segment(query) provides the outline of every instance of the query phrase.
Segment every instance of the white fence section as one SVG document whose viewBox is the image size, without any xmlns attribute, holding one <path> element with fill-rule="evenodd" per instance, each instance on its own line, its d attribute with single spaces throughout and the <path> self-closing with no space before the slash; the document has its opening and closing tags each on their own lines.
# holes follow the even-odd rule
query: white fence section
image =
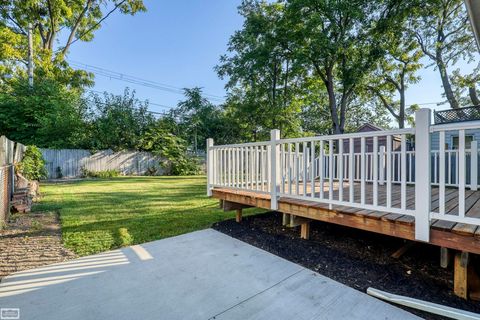
<svg viewBox="0 0 480 320">
<path fill-rule="evenodd" d="M 416 113 L 416 128 L 290 139 L 280 139 L 280 131 L 272 130 L 271 141 L 215 146 L 210 138 L 207 143 L 207 192 L 210 196 L 212 188 L 227 188 L 271 194 L 271 209 L 276 210 L 279 197 L 295 198 L 328 204 L 331 208 L 336 205 L 414 216 L 417 240 L 429 241 L 430 220 L 436 219 L 480 225 L 480 217 L 466 216 L 465 189 L 478 190 L 478 146 L 475 140 L 467 148 L 464 134 L 470 130 L 480 130 L 480 121 L 431 126 L 430 109 L 421 109 Z M 458 212 L 445 212 L 446 203 L 445 188 L 457 188 L 458 198 Z M 446 131 L 458 133 L 459 140 L 458 149 L 446 149 L 445 136 Z M 431 210 L 431 186 L 438 187 L 439 197 L 438 213 Z M 440 132 L 440 150 L 430 150 L 430 135 L 434 132 Z M 392 202 L 392 192 L 399 195 L 399 201 Z M 396 148 L 393 140 L 401 142 Z M 407 186 L 414 196 L 408 194 Z"/>
<path fill-rule="evenodd" d="M 41 149 L 42 154 L 46 162 L 46 168 L 48 172 L 48 179 L 54 179 L 59 178 L 59 172 L 65 178 L 73 178 L 80 177 L 82 168 L 92 171 L 118 170 L 122 175 L 143 175 L 150 168 L 156 168 L 161 175 L 162 171 L 159 162 L 161 159 L 147 152 L 129 151 L 114 152 L 111 150 L 104 150 L 92 154 L 90 151 L 81 149 Z"/>
</svg>

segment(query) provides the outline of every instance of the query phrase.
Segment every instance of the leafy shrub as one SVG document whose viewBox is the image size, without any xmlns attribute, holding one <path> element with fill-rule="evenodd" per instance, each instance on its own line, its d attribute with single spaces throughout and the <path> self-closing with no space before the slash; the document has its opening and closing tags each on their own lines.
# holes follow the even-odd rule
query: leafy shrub
<svg viewBox="0 0 480 320">
<path fill-rule="evenodd" d="M 31 180 L 39 180 L 47 177 L 47 171 L 45 167 L 45 162 L 39 148 L 33 145 L 31 145 L 26 148 L 22 161 L 16 165 L 16 170 L 22 174 L 26 179 Z"/>
<path fill-rule="evenodd" d="M 117 177 L 121 174 L 119 170 L 115 170 L 95 171 L 91 171 L 87 169 L 83 166 L 81 169 L 81 177 L 84 178 L 104 178 L 102 179 Z"/>
<path fill-rule="evenodd" d="M 144 174 L 146 176 L 155 176 L 159 174 L 159 171 L 156 166 L 155 168 L 154 166 L 152 167 L 148 167 Z"/>
<path fill-rule="evenodd" d="M 60 166 L 57 166 L 56 171 L 56 178 L 59 179 L 63 178 L 63 174 L 62 169 Z"/>
<path fill-rule="evenodd" d="M 159 123 L 157 126 L 147 131 L 141 141 L 140 145 L 143 150 L 148 151 L 163 158 L 160 164 L 165 171 L 165 175 L 195 175 L 201 172 L 198 159 L 187 154 L 187 142 L 183 139 L 171 133 Z"/>
<path fill-rule="evenodd" d="M 133 236 L 130 235 L 127 228 L 119 228 L 118 231 L 119 241 L 120 246 L 128 246 L 132 244 L 133 242 Z"/>
</svg>

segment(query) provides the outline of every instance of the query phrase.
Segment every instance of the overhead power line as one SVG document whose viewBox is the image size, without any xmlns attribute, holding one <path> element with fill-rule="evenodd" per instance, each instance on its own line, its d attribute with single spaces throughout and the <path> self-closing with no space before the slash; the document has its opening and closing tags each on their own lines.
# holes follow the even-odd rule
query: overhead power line
<svg viewBox="0 0 480 320">
<path fill-rule="evenodd" d="M 152 102 L 149 100 L 141 100 L 139 99 L 140 102 L 147 103 L 150 105 L 157 106 L 162 108 L 167 109 L 169 110 L 174 108 L 174 107 L 157 103 L 153 102 Z M 90 92 L 99 94 L 110 93 L 106 91 L 101 91 L 90 89 L 84 89 Z"/>
<path fill-rule="evenodd" d="M 108 78 L 126 82 L 167 92 L 184 95 L 184 89 L 179 87 L 174 86 L 153 81 L 130 75 L 88 64 L 68 59 L 70 65 L 80 68 L 93 73 L 96 75 L 103 76 Z M 206 93 L 202 93 L 205 97 L 213 101 L 220 102 L 224 102 L 225 98 L 217 95 Z"/>
</svg>

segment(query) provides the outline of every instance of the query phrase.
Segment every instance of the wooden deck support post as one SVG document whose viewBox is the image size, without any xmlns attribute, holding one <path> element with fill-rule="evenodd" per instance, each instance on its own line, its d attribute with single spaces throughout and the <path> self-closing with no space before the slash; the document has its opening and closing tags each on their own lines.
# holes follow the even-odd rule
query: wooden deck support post
<svg viewBox="0 0 480 320">
<path fill-rule="evenodd" d="M 454 294 L 464 299 L 468 299 L 468 272 L 469 254 L 466 252 L 459 252 L 455 254 L 454 269 Z"/>
<path fill-rule="evenodd" d="M 440 266 L 443 268 L 448 268 L 451 258 L 451 250 L 445 247 L 440 247 Z"/>
<path fill-rule="evenodd" d="M 242 219 L 242 209 L 237 209 L 236 212 L 236 221 L 237 223 L 241 223 Z"/>
<path fill-rule="evenodd" d="M 454 265 L 454 294 L 464 299 L 480 300 L 480 278 L 474 269 L 472 263 L 470 254 L 467 252 L 459 252 L 455 254 Z"/>
<path fill-rule="evenodd" d="M 301 235 L 300 235 L 302 239 L 306 239 L 307 241 L 310 237 L 310 222 L 304 221 L 301 225 Z"/>
<path fill-rule="evenodd" d="M 430 238 L 430 223 L 431 201 L 431 192 L 430 169 L 431 165 L 430 136 L 431 112 L 429 108 L 423 108 L 415 112 L 415 142 L 416 146 L 415 163 L 415 177 L 416 181 L 415 190 L 415 239 L 422 241 L 429 242 Z M 401 165 L 405 168 L 405 164 Z"/>
<path fill-rule="evenodd" d="M 284 213 L 282 215 L 282 225 L 285 226 L 289 225 L 290 223 L 290 216 L 292 215 Z"/>
</svg>

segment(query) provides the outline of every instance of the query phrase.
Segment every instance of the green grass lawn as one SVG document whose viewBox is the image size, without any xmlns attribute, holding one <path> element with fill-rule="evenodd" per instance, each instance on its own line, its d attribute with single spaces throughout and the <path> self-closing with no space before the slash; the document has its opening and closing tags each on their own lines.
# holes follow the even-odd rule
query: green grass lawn
<svg viewBox="0 0 480 320">
<path fill-rule="evenodd" d="M 41 188 L 42 198 L 34 207 L 34 211 L 58 211 L 61 219 L 64 245 L 80 255 L 92 254 L 130 244 L 136 244 L 173 236 L 209 227 L 212 223 L 234 217 L 234 212 L 223 212 L 218 205 L 218 200 L 206 198 L 206 178 L 202 176 L 191 177 L 122 177 L 110 179 L 87 180 L 65 183 L 42 183 Z M 259 212 L 258 209 L 248 209 L 245 213 Z"/>
</svg>

